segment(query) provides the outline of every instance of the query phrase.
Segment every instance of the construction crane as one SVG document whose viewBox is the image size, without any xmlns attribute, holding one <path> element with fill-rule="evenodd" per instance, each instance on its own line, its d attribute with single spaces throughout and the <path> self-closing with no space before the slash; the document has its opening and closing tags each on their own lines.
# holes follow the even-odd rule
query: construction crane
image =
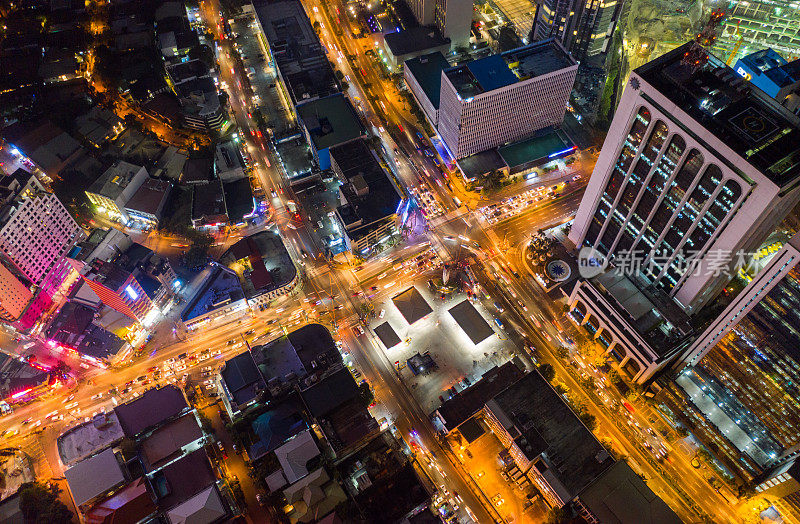
<svg viewBox="0 0 800 524">
<path fill-rule="evenodd" d="M 742 21 L 737 21 L 735 36 L 739 37 L 731 53 L 726 61 L 726 65 L 730 66 L 744 42 L 744 38 L 740 31 L 740 22 Z"/>
</svg>

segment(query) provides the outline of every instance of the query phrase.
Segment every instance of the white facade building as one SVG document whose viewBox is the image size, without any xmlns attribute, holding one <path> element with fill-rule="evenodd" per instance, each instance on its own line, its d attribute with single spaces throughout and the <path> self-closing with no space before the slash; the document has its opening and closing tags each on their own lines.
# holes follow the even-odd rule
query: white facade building
<svg viewBox="0 0 800 524">
<path fill-rule="evenodd" d="M 529 136 L 539 129 L 560 124 L 563 120 L 577 70 L 577 63 L 555 39 L 549 39 L 442 71 L 438 128 L 439 134 L 455 158 L 461 158 Z"/>
<path fill-rule="evenodd" d="M 39 188 L 32 188 L 29 184 L 14 200 L 7 203 L 2 212 L 0 232 L 0 249 L 6 257 L 25 278 L 51 295 L 55 292 L 71 269 L 64 258 L 67 253 L 81 237 L 81 230 L 64 206 L 55 195 Z"/>
<path fill-rule="evenodd" d="M 750 88 L 731 68 L 689 43 L 639 68 L 632 73 L 568 237 L 577 247 L 592 246 L 598 259 L 605 259 L 619 265 L 635 259 L 635 272 L 648 284 L 662 288 L 690 314 L 713 299 L 730 278 L 729 268 L 736 262 L 738 254 L 755 250 L 800 199 L 800 120 L 759 90 Z M 684 55 L 698 52 L 699 64 L 687 65 Z"/>
<path fill-rule="evenodd" d="M 450 39 L 452 47 L 464 47 L 470 44 L 471 27 L 473 15 L 473 0 L 435 0 L 434 20 L 437 27 L 443 36 Z"/>
</svg>

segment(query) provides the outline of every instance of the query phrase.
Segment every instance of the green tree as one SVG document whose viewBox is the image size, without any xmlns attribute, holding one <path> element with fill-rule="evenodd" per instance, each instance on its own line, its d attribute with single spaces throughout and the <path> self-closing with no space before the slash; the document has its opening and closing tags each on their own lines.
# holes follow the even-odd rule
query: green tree
<svg viewBox="0 0 800 524">
<path fill-rule="evenodd" d="M 206 433 L 210 434 L 214 434 L 214 429 L 213 424 L 210 418 L 203 412 L 198 410 L 197 413 L 202 428 Z"/>
<path fill-rule="evenodd" d="M 73 516 L 69 509 L 58 499 L 58 494 L 62 491 L 55 485 L 49 486 L 40 482 L 29 482 L 21 485 L 18 491 L 20 499 L 20 507 L 26 524 L 67 524 L 73 522 Z"/>
<path fill-rule="evenodd" d="M 210 46 L 201 44 L 195 46 L 190 49 L 188 55 L 190 59 L 195 60 L 195 59 L 200 60 L 209 68 L 214 67 L 216 61 L 215 58 L 214 53 Z"/>
<path fill-rule="evenodd" d="M 583 412 L 578 416 L 584 424 L 590 431 L 594 431 L 596 429 L 597 425 L 596 417 L 588 412 Z"/>
<path fill-rule="evenodd" d="M 558 507 L 554 507 L 549 510 L 547 517 L 546 524 L 565 524 L 569 522 L 570 518 L 565 509 Z"/>
<path fill-rule="evenodd" d="M 364 382 L 359 385 L 359 396 L 364 405 L 368 407 L 368 406 L 372 404 L 374 400 L 374 394 L 370 386 L 367 382 Z"/>
<path fill-rule="evenodd" d="M 545 363 L 538 365 L 538 370 L 541 375 L 549 382 L 553 380 L 555 376 L 555 371 L 552 365 Z"/>
</svg>

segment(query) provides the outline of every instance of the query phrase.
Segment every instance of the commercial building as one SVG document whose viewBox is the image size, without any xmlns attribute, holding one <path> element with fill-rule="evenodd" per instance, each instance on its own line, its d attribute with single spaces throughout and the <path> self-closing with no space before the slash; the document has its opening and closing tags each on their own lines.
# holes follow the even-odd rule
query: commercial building
<svg viewBox="0 0 800 524">
<path fill-rule="evenodd" d="M 237 321 L 248 307 L 246 299 L 237 274 L 226 267 L 213 263 L 207 270 L 209 274 L 200 288 L 194 296 L 187 304 L 181 315 L 181 320 L 186 330 L 194 330 L 210 324 L 222 324 Z"/>
<path fill-rule="evenodd" d="M 575 0 L 544 0 L 536 10 L 533 28 L 533 40 L 555 38 L 560 41 L 577 62 L 584 62 L 587 58 L 606 52 L 609 46 L 625 0 L 590 0 L 586 2 Z"/>
<path fill-rule="evenodd" d="M 110 167 L 85 191 L 89 200 L 95 208 L 95 212 L 109 219 L 126 224 L 131 219 L 124 207 L 148 178 L 148 171 L 142 166 L 137 166 L 124 161 L 119 161 Z"/>
<path fill-rule="evenodd" d="M 439 105 L 438 132 L 454 158 L 461 158 L 526 137 L 539 129 L 560 124 L 563 119 L 577 70 L 577 63 L 556 40 L 550 39 L 450 68 L 442 72 Z"/>
<path fill-rule="evenodd" d="M 796 114 L 800 111 L 800 59 L 789 62 L 772 49 L 764 49 L 750 54 L 739 59 L 734 67 L 737 73 L 770 96 L 774 98 L 785 107 Z"/>
<path fill-rule="evenodd" d="M 713 299 L 730 278 L 728 270 L 739 252 L 754 252 L 800 199 L 800 120 L 758 89 L 752 89 L 735 71 L 690 42 L 633 71 L 568 237 L 578 247 L 591 247 L 595 260 L 608 260 L 649 284 L 662 289 L 691 314 Z"/>
<path fill-rule="evenodd" d="M 439 52 L 446 55 L 449 51 L 451 46 L 451 39 L 442 37 L 437 28 L 426 26 L 417 26 L 398 31 L 383 34 L 384 49 L 389 69 L 394 71 L 407 61 L 423 55 Z"/>
<path fill-rule="evenodd" d="M 127 224 L 131 228 L 143 230 L 149 230 L 156 229 L 161 218 L 164 207 L 169 197 L 172 185 L 169 181 L 147 178 L 144 182 L 125 205 L 124 210 L 128 216 L 129 220 Z"/>
<path fill-rule="evenodd" d="M 406 0 L 406 4 L 419 24 L 424 25 L 431 25 L 434 23 L 435 5 L 436 4 L 435 0 Z"/>
<path fill-rule="evenodd" d="M 472 26 L 473 8 L 473 0 L 435 0 L 434 11 L 434 23 L 444 37 L 450 39 L 452 47 L 466 47 L 469 45 Z"/>
<path fill-rule="evenodd" d="M 576 282 L 568 298 L 569 309 L 568 318 L 584 330 L 600 348 L 607 358 L 614 361 L 625 376 L 635 383 L 645 383 L 690 345 L 696 335 L 690 317 L 662 290 L 654 286 L 645 286 L 634 276 L 629 276 L 613 269 L 594 277 Z"/>
<path fill-rule="evenodd" d="M 437 51 L 420 56 L 405 61 L 403 73 L 405 82 L 428 120 L 434 128 L 438 127 L 442 72 L 450 67 L 442 52 Z"/>
<path fill-rule="evenodd" d="M 65 207 L 55 195 L 45 190 L 34 175 L 18 169 L 13 175 L 7 175 L 0 180 L 0 196 L 2 203 L 0 210 L 0 252 L 6 265 L 0 271 L 2 291 L 9 300 L 6 313 L 9 317 L 18 312 L 27 294 L 24 289 L 32 284 L 51 297 L 67 278 L 71 269 L 66 262 L 65 255 L 82 238 L 82 232 Z"/>
<path fill-rule="evenodd" d="M 708 432 L 704 437 L 715 442 L 719 457 L 730 468 L 745 478 L 755 478 L 757 484 L 778 476 L 796 461 L 800 442 L 796 429 L 800 423 L 800 404 L 795 393 L 800 376 L 800 357 L 795 350 L 800 345 L 800 237 L 794 236 L 768 263 L 709 326 L 686 353 L 676 367 L 679 372 L 675 382 L 683 391 L 693 425 Z"/>
<path fill-rule="evenodd" d="M 238 275 L 242 289 L 250 307 L 258 307 L 267 303 L 277 297 L 291 291 L 298 282 L 298 272 L 280 235 L 270 230 L 264 230 L 240 240 L 231 246 L 219 259 L 219 263 L 233 271 Z"/>
<path fill-rule="evenodd" d="M 340 88 L 327 57 L 326 52 L 312 26 L 308 16 L 299 0 L 283 0 L 271 2 L 259 2 L 255 4 L 256 20 L 259 25 L 263 45 L 267 48 L 276 67 L 281 83 L 282 92 L 292 109 L 303 102 L 325 97 L 339 92 Z"/>
<path fill-rule="evenodd" d="M 403 208 L 406 201 L 403 193 L 392 176 L 383 169 L 375 154 L 370 148 L 366 140 L 362 138 L 332 148 L 330 152 L 331 166 L 340 182 L 340 204 L 336 210 L 336 214 L 347 249 L 356 254 L 363 256 L 378 248 L 399 232 L 403 218 Z"/>
<path fill-rule="evenodd" d="M 79 142 L 48 120 L 39 120 L 24 123 L 18 122 L 4 128 L 0 134 L 2 138 L 7 151 L 23 160 L 25 166 L 44 181 L 49 183 L 60 170 L 80 155 L 82 149 Z"/>
<path fill-rule="evenodd" d="M 330 96 L 303 103 L 297 106 L 298 119 L 316 162 L 320 169 L 325 170 L 331 168 L 330 148 L 366 135 L 365 128 L 348 98 L 341 94 L 335 94 Z"/>
</svg>

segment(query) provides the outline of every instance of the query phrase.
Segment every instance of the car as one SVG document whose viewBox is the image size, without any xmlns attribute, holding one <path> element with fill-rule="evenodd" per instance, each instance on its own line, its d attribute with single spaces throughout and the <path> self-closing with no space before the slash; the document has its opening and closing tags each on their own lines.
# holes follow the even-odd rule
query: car
<svg viewBox="0 0 800 524">
<path fill-rule="evenodd" d="M 70 402 L 70 401 L 74 400 L 75 396 L 76 395 L 72 394 L 67 397 L 66 402 Z"/>
<path fill-rule="evenodd" d="M 146 375 L 143 375 L 136 378 L 136 382 L 143 383 L 141 382 L 145 382 L 147 378 Z"/>
<path fill-rule="evenodd" d="M 21 422 L 22 425 L 26 425 L 31 423 L 33 419 L 31 418 L 27 418 Z"/>
<path fill-rule="evenodd" d="M 360 325 L 356 325 L 354 328 L 354 329 L 358 335 L 364 335 L 364 331 L 362 327 Z"/>
<path fill-rule="evenodd" d="M 504 329 L 504 323 L 498 318 L 494 318 L 494 321 L 497 326 L 501 329 Z"/>
<path fill-rule="evenodd" d="M 504 310 L 503 306 L 496 301 L 493 304 L 496 310 L 497 310 L 502 313 Z"/>
<path fill-rule="evenodd" d="M 220 452 L 223 456 L 225 458 L 227 458 L 227 454 L 226 454 L 224 445 L 221 441 L 217 441 L 217 446 Z"/>
<path fill-rule="evenodd" d="M 382 319 L 384 318 L 385 314 L 385 309 L 381 309 L 381 310 L 379 314 L 379 318 Z"/>
<path fill-rule="evenodd" d="M 91 398 L 91 400 L 98 400 L 103 397 L 103 393 L 101 392 L 94 395 Z"/>
</svg>

